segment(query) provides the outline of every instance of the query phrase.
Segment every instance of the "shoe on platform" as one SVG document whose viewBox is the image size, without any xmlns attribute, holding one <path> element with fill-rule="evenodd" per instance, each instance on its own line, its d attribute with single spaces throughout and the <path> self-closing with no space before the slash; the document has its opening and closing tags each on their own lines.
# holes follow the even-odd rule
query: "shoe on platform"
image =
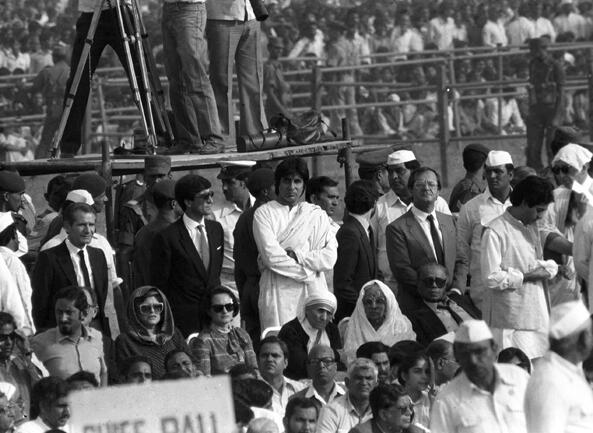
<svg viewBox="0 0 593 433">
<path fill-rule="evenodd" d="M 204 143 L 199 152 L 200 154 L 205 155 L 224 153 L 224 144 L 216 141 L 207 139 Z"/>
<path fill-rule="evenodd" d="M 177 144 L 165 150 L 162 154 L 165 155 L 174 155 L 195 154 L 200 154 L 202 149 L 202 148 L 197 146 Z"/>
</svg>

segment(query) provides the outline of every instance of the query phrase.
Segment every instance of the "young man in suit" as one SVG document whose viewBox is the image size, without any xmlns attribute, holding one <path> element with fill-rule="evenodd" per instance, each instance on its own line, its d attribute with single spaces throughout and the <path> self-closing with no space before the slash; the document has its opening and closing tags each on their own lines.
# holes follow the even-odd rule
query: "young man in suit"
<svg viewBox="0 0 593 433">
<path fill-rule="evenodd" d="M 456 331 L 461 323 L 466 320 L 479 318 L 479 313 L 468 298 L 455 292 L 446 294 L 448 276 L 446 268 L 438 263 L 428 263 L 418 268 L 418 292 L 423 302 L 409 317 L 417 336 L 417 341 L 424 345 L 431 343 L 434 339 L 450 332 Z"/>
<path fill-rule="evenodd" d="M 386 231 L 386 242 L 387 254 L 392 273 L 396 277 L 398 284 L 397 298 L 403 313 L 408 314 L 414 311 L 422 302 L 417 290 L 418 275 L 417 270 L 426 263 L 436 262 L 446 267 L 449 276 L 453 274 L 456 257 L 456 228 L 452 217 L 435 210 L 435 203 L 438 199 L 441 186 L 440 177 L 436 171 L 428 167 L 420 167 L 411 174 L 408 181 L 408 188 L 412 193 L 412 200 L 413 206 L 402 216 L 387 226 Z"/>
<path fill-rule="evenodd" d="M 32 309 L 33 319 L 38 332 L 56 326 L 55 316 L 53 309 L 56 294 L 61 288 L 69 286 L 90 287 L 95 293 L 98 300 L 99 311 L 92 326 L 109 335 L 109 327 L 104 313 L 105 301 L 107 296 L 109 283 L 107 263 L 103 250 L 89 246 L 95 232 L 96 215 L 94 209 L 86 203 L 73 203 L 66 208 L 63 213 L 64 225 L 67 235 L 66 240 L 55 247 L 40 252 L 33 274 L 32 283 L 33 290 L 32 297 Z"/>
<path fill-rule="evenodd" d="M 351 184 L 345 195 L 345 202 L 348 213 L 336 235 L 338 246 L 337 260 L 334 266 L 333 288 L 339 304 L 334 318 L 338 321 L 345 317 L 349 317 L 354 309 L 361 287 L 367 282 L 377 277 L 377 265 L 374 250 L 372 229 L 370 231 L 370 221 L 371 213 L 379 196 L 376 190 L 369 181 L 359 180 Z"/>
<path fill-rule="evenodd" d="M 185 336 L 199 330 L 201 325 L 198 313 L 200 304 L 209 289 L 220 284 L 220 277 L 224 247 L 223 230 L 220 223 L 204 218 L 212 213 L 213 195 L 210 182 L 202 176 L 189 174 L 179 179 L 175 186 L 175 199 L 184 212 L 184 216 L 155 236 L 151 260 L 152 283 L 166 294 L 171 306 L 176 325 Z"/>
</svg>

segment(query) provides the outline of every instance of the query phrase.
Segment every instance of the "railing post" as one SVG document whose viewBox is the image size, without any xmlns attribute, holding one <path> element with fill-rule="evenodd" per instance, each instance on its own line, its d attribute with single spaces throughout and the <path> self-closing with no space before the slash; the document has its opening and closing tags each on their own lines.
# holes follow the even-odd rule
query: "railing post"
<svg viewBox="0 0 593 433">
<path fill-rule="evenodd" d="M 83 134 L 84 144 L 82 150 L 83 154 L 87 154 L 91 153 L 91 148 L 92 126 L 92 117 L 93 93 L 93 85 L 91 85 L 89 89 L 89 96 L 87 104 L 85 110 L 83 121 Z"/>
<path fill-rule="evenodd" d="M 105 109 L 105 104 L 103 88 L 103 80 L 101 77 L 97 77 L 97 94 L 101 119 L 102 128 L 104 134 L 108 134 L 108 122 L 107 115 Z M 103 140 L 111 140 L 108 135 L 104 135 Z"/>
<path fill-rule="evenodd" d="M 353 181 L 354 178 L 353 173 L 353 164 L 352 145 L 353 144 L 349 143 L 344 150 L 343 154 L 344 156 L 344 164 L 345 180 L 346 188 L 348 188 Z M 341 119 L 342 125 L 342 139 L 345 141 L 351 141 L 349 126 L 347 119 Z"/>
<path fill-rule="evenodd" d="M 498 68 L 498 78 L 499 82 L 504 79 L 503 64 L 503 57 L 501 53 L 501 48 L 499 44 L 496 49 L 497 56 L 498 60 L 497 64 Z M 499 96 L 497 97 L 498 124 L 497 126 L 499 135 L 502 133 L 502 103 L 503 99 Z M 497 90 L 499 95 L 502 91 L 502 84 Z"/>
<path fill-rule="evenodd" d="M 322 84 L 321 86 L 322 78 L 322 72 L 319 66 L 315 64 L 312 70 L 312 84 L 311 88 L 312 98 L 312 102 L 311 100 L 312 107 L 315 111 L 320 112 L 322 105 Z"/>
<path fill-rule="evenodd" d="M 450 139 L 448 105 L 448 89 L 446 75 L 446 65 L 442 62 L 439 66 L 437 98 L 438 97 L 439 129 L 440 152 L 441 158 L 441 174 L 443 186 L 444 187 L 448 186 L 448 171 L 447 152 Z"/>
<path fill-rule="evenodd" d="M 113 196 L 112 191 L 113 187 L 112 172 L 112 164 L 110 152 L 110 143 L 106 140 L 102 140 L 101 143 L 102 159 L 101 174 L 107 184 L 106 193 L 105 213 L 107 237 L 109 241 L 112 245 L 115 245 L 115 241 L 114 210 Z"/>
</svg>

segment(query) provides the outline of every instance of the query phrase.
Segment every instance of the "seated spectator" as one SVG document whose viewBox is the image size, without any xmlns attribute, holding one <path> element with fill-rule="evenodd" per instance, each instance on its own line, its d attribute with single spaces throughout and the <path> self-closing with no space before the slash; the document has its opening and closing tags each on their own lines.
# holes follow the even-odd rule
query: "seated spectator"
<svg viewBox="0 0 593 433">
<path fill-rule="evenodd" d="M 390 378 L 392 384 L 398 384 L 398 374 L 399 368 L 404 359 L 414 353 L 424 351 L 424 346 L 415 341 L 409 340 L 402 340 L 391 346 L 388 353 L 389 357 L 391 372 Z"/>
<path fill-rule="evenodd" d="M 319 410 L 312 399 L 301 397 L 293 397 L 288 402 L 283 420 L 284 429 L 285 433 L 311 433 L 315 431 Z"/>
<path fill-rule="evenodd" d="M 407 317 L 403 315 L 393 293 L 385 284 L 378 280 L 371 280 L 362 287 L 353 313 L 346 328 L 344 340 L 344 352 L 343 359 L 347 366 L 354 357 L 359 346 L 366 342 L 373 341 L 379 341 L 389 346 L 401 340 L 417 338 Z"/>
<path fill-rule="evenodd" d="M 351 429 L 350 433 L 392 432 L 394 433 L 413 432 L 409 429 L 412 424 L 414 416 L 414 410 L 410 398 L 401 387 L 384 384 L 380 384 L 370 392 L 369 401 L 372 413 L 372 419 L 358 425 Z"/>
<path fill-rule="evenodd" d="M 283 374 L 288 364 L 288 359 L 289 353 L 286 343 L 276 336 L 271 336 L 263 339 L 260 343 L 260 348 L 258 354 L 259 368 L 261 376 L 268 385 L 270 385 L 273 391 L 272 402 L 272 410 L 281 417 L 284 415 L 285 408 L 289 398 L 291 396 L 305 387 L 302 383 L 287 378 Z"/>
<path fill-rule="evenodd" d="M 509 347 L 502 350 L 498 355 L 497 363 L 503 363 L 516 365 L 531 374 L 531 362 L 525 353 L 520 349 L 513 347 Z"/>
<path fill-rule="evenodd" d="M 307 368 L 306 364 L 309 351 L 316 345 L 321 344 L 329 346 L 335 351 L 341 350 L 342 346 L 340 335 L 337 327 L 332 321 L 336 308 L 337 303 L 334 295 L 327 291 L 316 291 L 300 301 L 297 317 L 284 325 L 278 334 L 279 338 L 288 345 L 288 365 L 285 371 L 285 375 L 294 380 L 307 379 Z"/>
<path fill-rule="evenodd" d="M 31 403 L 31 420 L 22 424 L 16 429 L 15 433 L 45 433 L 50 430 L 55 429 L 66 432 L 70 432 L 70 427 L 68 423 L 70 418 L 70 412 L 68 398 L 69 387 L 65 380 L 53 376 L 42 379 L 36 383 L 32 390 Z"/>
<path fill-rule="evenodd" d="M 371 359 L 376 365 L 378 373 L 378 382 L 381 384 L 388 384 L 390 377 L 390 363 L 388 354 L 389 348 L 384 344 L 380 342 L 368 342 L 361 345 L 356 352 L 356 358 L 364 358 Z"/>
<path fill-rule="evenodd" d="M 164 364 L 165 355 L 174 349 L 187 349 L 184 338 L 176 327 L 167 298 L 159 289 L 153 286 L 143 286 L 138 288 L 131 294 L 128 302 L 127 313 L 128 328 L 126 332 L 120 334 L 115 341 L 115 356 L 116 362 L 119 366 L 123 360 L 135 355 L 142 355 L 147 357 L 152 361 L 154 378 L 159 378 L 165 373 Z"/>
<path fill-rule="evenodd" d="M 309 353 L 306 363 L 308 376 L 312 380 L 311 385 L 296 393 L 289 399 L 289 404 L 292 399 L 299 398 L 306 398 L 312 400 L 319 412 L 323 406 L 332 402 L 337 398 L 346 392 L 335 381 L 337 370 L 337 360 L 335 352 L 330 346 L 320 344 L 313 347 Z"/>
<path fill-rule="evenodd" d="M 431 374 L 431 369 L 430 360 L 427 355 L 422 352 L 418 352 L 406 358 L 401 364 L 398 371 L 398 378 L 406 393 L 411 398 L 414 412 L 414 424 L 418 424 L 428 430 L 430 416 L 430 411 L 432 403 L 429 386 L 433 386 L 430 382 Z"/>
<path fill-rule="evenodd" d="M 447 290 L 448 273 L 445 267 L 436 263 L 429 263 L 418 268 L 418 275 L 417 290 L 422 299 L 422 303 L 409 315 L 414 330 L 417 336 L 417 341 L 425 346 L 435 339 L 447 333 L 456 331 L 462 321 L 479 317 L 480 313 L 472 304 L 468 297 L 452 292 L 448 294 Z"/>
<path fill-rule="evenodd" d="M 204 311 L 201 316 L 205 322 L 205 326 L 197 338 L 192 339 L 190 349 L 197 361 L 197 368 L 206 375 L 226 374 L 235 364 L 244 363 L 251 368 L 257 368 L 257 362 L 251 339 L 246 331 L 232 324 L 233 318 L 239 314 L 239 303 L 234 293 L 225 286 L 220 286 L 211 290 L 202 303 Z"/>
<path fill-rule="evenodd" d="M 494 93 L 492 97 L 486 98 L 484 108 L 484 118 L 482 124 L 483 129 L 488 132 L 495 134 L 502 133 L 503 135 L 510 134 L 520 134 L 525 133 L 526 127 L 518 106 L 516 99 L 510 95 L 500 97 L 501 111 L 501 116 L 499 121 L 499 97 Z M 502 93 L 511 93 L 516 90 L 513 88 L 505 88 Z"/>
<path fill-rule="evenodd" d="M 372 416 L 369 400 L 370 393 L 377 383 L 377 368 L 371 360 L 364 358 L 359 358 L 354 360 L 349 366 L 347 376 L 345 380 L 347 391 L 343 396 L 337 398 L 331 403 L 323 407 L 319 415 L 318 421 L 316 429 L 316 433 L 334 433 L 349 432 L 355 425 L 368 421 Z"/>
<path fill-rule="evenodd" d="M 185 349 L 175 349 L 166 354 L 164 361 L 165 373 L 174 376 L 168 378 L 191 378 L 200 376 L 203 374 L 196 368 L 196 361 L 191 354 Z"/>
<path fill-rule="evenodd" d="M 277 425 L 273 420 L 269 418 L 261 417 L 262 418 L 257 418 L 251 421 L 248 426 L 247 433 L 281 433 Z"/>
<path fill-rule="evenodd" d="M 149 358 L 141 355 L 135 355 L 123 361 L 120 370 L 120 379 L 121 383 L 133 384 L 152 383 L 152 363 Z"/>
<path fill-rule="evenodd" d="M 69 385 L 70 391 L 90 389 L 98 388 L 99 386 L 97 380 L 93 374 L 89 372 L 85 371 L 80 371 L 75 373 L 66 379 L 66 381 Z"/>
<path fill-rule="evenodd" d="M 81 287 L 69 286 L 59 290 L 55 298 L 55 320 L 58 325 L 32 337 L 31 342 L 31 347 L 35 354 L 51 375 L 64 379 L 79 371 L 84 370 L 93 373 L 102 386 L 107 385 L 107 370 L 104 358 L 102 339 L 97 338 L 95 334 L 91 334 L 82 323 L 88 308 L 87 298 Z"/>
<path fill-rule="evenodd" d="M 266 382 L 257 379 L 245 379 L 232 382 L 234 399 L 242 404 L 246 405 L 252 412 L 255 418 L 267 418 L 274 421 L 279 431 L 283 429 L 282 415 L 278 414 L 272 410 L 273 389 Z"/>
<path fill-rule="evenodd" d="M 437 391 L 454 378 L 459 369 L 459 365 L 456 360 L 453 351 L 453 344 L 449 341 L 442 339 L 437 339 L 430 343 L 427 348 L 426 351 L 427 356 L 431 358 L 434 367 L 435 387 Z"/>
<path fill-rule="evenodd" d="M 252 379 L 258 379 L 259 376 L 257 368 L 248 367 L 246 364 L 242 363 L 241 364 L 237 364 L 232 367 L 228 372 L 228 374 L 232 380 L 241 380 L 249 378 Z"/>
</svg>

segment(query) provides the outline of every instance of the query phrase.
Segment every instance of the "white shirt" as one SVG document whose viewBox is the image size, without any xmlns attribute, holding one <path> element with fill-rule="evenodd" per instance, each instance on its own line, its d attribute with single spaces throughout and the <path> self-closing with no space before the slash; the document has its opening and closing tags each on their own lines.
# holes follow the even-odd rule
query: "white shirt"
<svg viewBox="0 0 593 433">
<path fill-rule="evenodd" d="M 18 328 L 26 327 L 28 322 L 27 315 L 22 303 L 16 282 L 8 267 L 4 258 L 0 257 L 0 311 L 4 311 L 10 313 L 15 320 Z"/>
<path fill-rule="evenodd" d="M 518 18 L 514 20 L 507 24 L 506 30 L 508 39 L 510 45 L 524 45 L 528 39 L 535 37 L 535 22 L 523 16 L 519 16 Z"/>
<path fill-rule="evenodd" d="M 549 350 L 536 366 L 528 383 L 525 398 L 525 414 L 529 433 L 588 433 L 593 432 L 593 391 L 587 382 L 581 365 L 575 365 L 557 354 Z"/>
<path fill-rule="evenodd" d="M 400 53 L 419 52 L 424 50 L 424 43 L 422 37 L 418 32 L 418 31 L 412 28 L 407 29 L 403 34 L 398 26 L 392 30 L 390 37 L 391 46 L 394 52 Z M 400 57 L 405 58 L 405 55 Z"/>
<path fill-rule="evenodd" d="M 294 394 L 304 389 L 306 385 L 300 382 L 284 377 L 284 383 L 280 391 L 271 386 L 273 390 L 272 401 L 272 410 L 279 415 L 283 417 L 285 413 L 286 406 L 290 397 Z"/>
<path fill-rule="evenodd" d="M 499 21 L 495 22 L 488 19 L 482 30 L 482 38 L 484 46 L 495 47 L 499 45 L 504 46 L 508 45 L 508 41 L 505 29 L 503 23 Z"/>
<path fill-rule="evenodd" d="M 572 12 L 567 15 L 562 14 L 557 16 L 553 19 L 553 24 L 557 34 L 563 34 L 561 33 L 571 32 L 575 35 L 576 39 L 588 39 L 591 34 L 591 28 L 590 24 L 586 18 L 579 14 Z"/>
<path fill-rule="evenodd" d="M 309 385 L 306 389 L 305 398 L 314 399 L 318 401 L 322 406 L 324 406 L 333 402 L 339 397 L 344 395 L 345 393 L 344 389 L 335 382 L 334 385 L 327 401 L 317 392 L 313 384 Z"/>
<path fill-rule="evenodd" d="M 325 48 L 324 35 L 321 30 L 317 29 L 313 39 L 308 38 L 304 37 L 299 39 L 294 46 L 290 52 L 287 57 L 290 58 L 304 57 L 311 54 L 320 59 L 325 57 Z"/>
<path fill-rule="evenodd" d="M 200 244 L 201 236 L 204 236 L 207 242 L 207 235 L 205 227 L 205 221 L 204 216 L 198 221 L 192 219 L 185 214 L 182 216 L 183 222 L 196 249 L 201 257 L 201 253 Z M 203 225 L 203 231 L 198 230 L 198 226 Z"/>
<path fill-rule="evenodd" d="M 482 280 L 480 260 L 481 254 L 481 239 L 486 225 L 495 218 L 503 214 L 511 204 L 508 197 L 504 203 L 493 197 L 487 188 L 486 191 L 470 200 L 461 207 L 457 221 L 457 253 L 458 261 L 468 265 L 456 266 L 455 271 L 455 280 L 463 284 L 467 279 L 468 271 L 471 276 L 470 295 L 477 307 L 481 308 L 485 287 Z"/>
<path fill-rule="evenodd" d="M 390 190 L 377 200 L 375 207 L 375 211 L 371 219 L 371 225 L 375 239 L 375 245 L 377 252 L 377 260 L 379 270 L 384 281 L 395 282 L 395 278 L 393 278 L 387 255 L 386 244 L 386 229 L 388 225 L 403 215 L 411 208 L 412 204 L 405 204 L 397 195 L 393 190 Z M 435 210 L 446 214 L 451 215 L 447 202 L 443 198 L 439 196 L 435 204 Z"/>
<path fill-rule="evenodd" d="M 535 32 L 534 37 L 539 37 L 547 35 L 550 37 L 552 42 L 554 42 L 556 38 L 556 32 L 553 25 L 552 25 L 551 21 L 544 17 L 540 17 L 534 21 L 534 30 Z"/>
<path fill-rule="evenodd" d="M 83 287 L 87 286 L 84 280 L 84 276 L 81 261 L 79 255 L 79 251 L 83 251 L 84 258 L 89 277 L 91 288 L 95 289 L 95 285 L 93 279 L 93 273 L 92 268 L 86 247 L 82 248 L 82 249 L 75 246 L 71 243 L 69 239 L 66 239 L 66 245 L 70 254 L 77 280 L 79 286 Z"/>
<path fill-rule="evenodd" d="M 430 421 L 430 432 L 435 433 L 454 433 L 458 432 L 487 433 L 527 433 L 523 407 L 523 401 L 529 377 L 527 372 L 516 366 L 508 364 L 494 364 L 497 375 L 493 394 L 482 389 L 471 382 L 463 372 L 446 385 L 438 394 L 432 406 Z"/>
<path fill-rule="evenodd" d="M 436 260 L 437 258 L 436 252 L 431 233 L 431 224 L 428 220 L 428 216 L 432 215 L 435 227 L 441 243 L 442 248 L 442 233 L 440 229 L 438 220 L 436 214 L 436 210 L 434 210 L 429 214 L 419 209 L 414 206 L 412 206 L 411 210 L 416 220 L 419 224 L 425 235 L 432 249 Z"/>
<path fill-rule="evenodd" d="M 593 236 L 593 208 L 588 206 L 586 213 L 577 223 L 575 228 L 573 249 L 574 265 L 578 276 L 588 282 L 593 281 L 593 262 L 592 258 Z M 588 290 L 589 311 L 593 313 L 593 290 Z"/>
<path fill-rule="evenodd" d="M 26 322 L 24 326 L 28 327 L 32 336 L 35 332 L 35 328 L 32 316 L 32 308 L 31 301 L 32 289 L 30 279 L 26 269 L 24 265 L 15 253 L 15 252 L 4 246 L 0 246 L 0 255 L 4 260 L 16 284 L 18 290 L 19 298 L 24 310 Z"/>
<path fill-rule="evenodd" d="M 428 27 L 427 42 L 432 42 L 436 44 L 439 50 L 453 49 L 453 39 L 456 33 L 456 28 L 454 20 L 450 17 L 445 21 L 440 17 L 436 17 L 429 21 Z"/>
<path fill-rule="evenodd" d="M 323 407 L 320 412 L 318 418 L 315 433 L 348 433 L 354 426 L 372 419 L 370 405 L 365 413 L 358 413 L 351 403 L 347 393 L 342 396 L 338 397 L 331 403 Z"/>
<path fill-rule="evenodd" d="M 53 429 L 43 422 L 39 416 L 33 420 L 28 421 L 20 425 L 15 429 L 15 433 L 44 433 L 51 429 Z M 71 429 L 69 424 L 59 427 L 59 429 L 67 433 L 70 433 Z"/>
<path fill-rule="evenodd" d="M 521 115 L 518 105 L 514 97 L 508 100 L 501 98 L 502 103 L 501 112 L 501 120 L 500 124 L 502 128 L 506 127 L 511 125 L 524 130 L 526 127 Z M 493 97 L 491 98 L 487 98 L 485 102 L 484 114 L 488 122 L 497 128 L 499 124 L 498 115 L 498 98 Z"/>
</svg>

